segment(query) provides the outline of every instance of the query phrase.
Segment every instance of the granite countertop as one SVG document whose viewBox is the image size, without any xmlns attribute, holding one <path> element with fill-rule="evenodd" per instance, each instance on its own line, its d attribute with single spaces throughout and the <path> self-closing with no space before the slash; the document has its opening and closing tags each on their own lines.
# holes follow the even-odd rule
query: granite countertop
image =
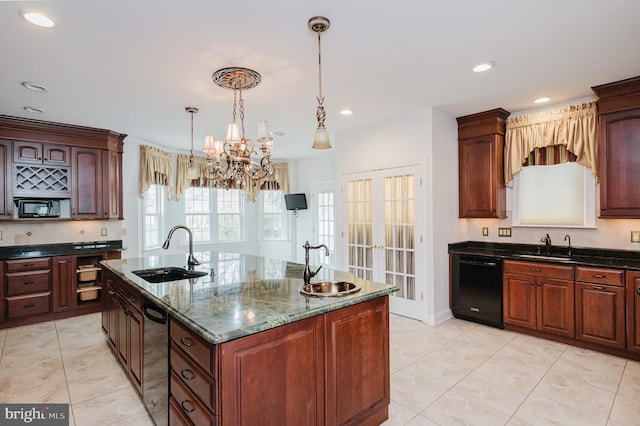
<svg viewBox="0 0 640 426">
<path fill-rule="evenodd" d="M 118 251 L 123 251 L 122 240 L 112 240 L 110 241 L 99 241 L 87 242 L 67 243 L 49 244 L 29 245 L 7 246 L 0 247 L 0 260 L 24 259 L 27 258 L 56 256 L 82 254 L 99 253 Z"/>
<path fill-rule="evenodd" d="M 521 255 L 539 255 L 538 249 L 542 245 L 528 244 L 498 243 L 473 241 L 454 243 L 448 245 L 448 253 L 453 254 L 460 254 L 484 256 L 488 257 L 512 260 L 553 263 L 570 265 L 615 268 L 633 270 L 640 270 L 640 251 L 620 250 L 593 248 L 572 247 L 570 257 L 567 246 L 552 246 L 551 258 L 544 258 L 544 255 L 537 259 L 524 257 Z"/>
<path fill-rule="evenodd" d="M 385 296 L 397 290 L 395 286 L 372 282 L 358 278 L 350 273 L 324 268 L 310 281 L 347 281 L 361 285 L 360 292 L 338 297 L 307 297 L 298 292 L 303 284 L 302 275 L 304 266 L 296 263 L 242 254 L 210 251 L 197 253 L 196 257 L 203 263 L 195 269 L 208 272 L 214 267 L 215 275 L 162 283 L 149 283 L 131 272 L 138 270 L 169 267 L 181 267 L 186 269 L 186 255 L 151 256 L 144 258 L 108 260 L 100 262 L 107 268 L 136 288 L 146 297 L 165 309 L 174 317 L 211 343 L 217 344 L 376 298 Z"/>
</svg>

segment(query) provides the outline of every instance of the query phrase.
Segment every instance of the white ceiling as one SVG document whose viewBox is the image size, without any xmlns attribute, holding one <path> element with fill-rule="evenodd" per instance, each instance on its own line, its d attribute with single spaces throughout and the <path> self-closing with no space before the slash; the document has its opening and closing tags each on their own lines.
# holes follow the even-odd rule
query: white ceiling
<svg viewBox="0 0 640 426">
<path fill-rule="evenodd" d="M 300 0 L 168 1 L 59 0 L 42 2 L 0 1 L 0 114 L 104 128 L 134 136 L 159 146 L 188 150 L 190 142 L 190 115 L 183 109 L 191 104 L 201 110 L 194 118 L 196 150 L 200 149 L 205 133 L 221 137 L 231 116 L 232 92 L 213 85 L 210 74 L 221 67 L 244 66 L 262 73 L 263 83 L 245 93 L 247 137 L 256 138 L 258 120 L 269 120 L 272 130 L 287 133 L 276 139 L 275 159 L 299 158 L 319 153 L 310 149 L 314 130 L 317 89 L 317 35 L 307 28 L 307 19 L 318 14 L 330 18 L 332 27 L 322 35 L 323 89 L 327 111 L 326 123 L 335 145 L 349 142 L 340 138 L 341 132 L 425 108 L 438 108 L 456 117 L 499 107 L 514 112 L 534 108 L 533 99 L 546 94 L 554 104 L 593 95 L 590 87 L 640 75 L 640 0 L 481 0 L 420 1 L 416 0 L 326 0 L 315 3 Z M 48 30 L 28 24 L 18 14 L 26 9 L 45 12 L 55 20 L 57 26 Z M 485 60 L 496 62 L 493 70 L 480 74 L 471 72 L 472 65 Z M 49 88 L 46 93 L 34 93 L 21 87 L 21 81 L 37 82 Z M 33 115 L 21 109 L 25 106 L 41 108 L 46 113 Z M 339 116 L 339 111 L 348 106 L 356 111 L 351 117 Z"/>
</svg>

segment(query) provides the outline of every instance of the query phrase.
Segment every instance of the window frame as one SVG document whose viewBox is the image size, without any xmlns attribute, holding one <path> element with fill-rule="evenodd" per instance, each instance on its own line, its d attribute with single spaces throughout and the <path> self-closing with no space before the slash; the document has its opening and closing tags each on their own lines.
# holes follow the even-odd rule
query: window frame
<svg viewBox="0 0 640 426">
<path fill-rule="evenodd" d="M 289 218 L 288 211 L 286 208 L 284 200 L 284 193 L 280 190 L 260 190 L 258 201 L 259 202 L 258 221 L 259 237 L 261 241 L 289 241 Z M 265 207 L 265 192 L 277 193 L 276 192 L 280 194 L 280 213 L 268 213 L 275 216 L 280 215 L 280 220 L 282 232 L 279 237 L 269 237 L 265 235 L 265 228 L 266 222 L 265 218 L 267 214 Z"/>
<path fill-rule="evenodd" d="M 143 195 L 142 204 L 142 244 L 143 250 L 151 250 L 160 248 L 163 242 L 165 223 L 164 219 L 167 213 L 167 187 L 163 185 L 152 184 Z M 147 217 L 152 217 L 157 218 L 157 228 L 155 231 L 157 240 L 157 244 L 153 245 L 148 245 L 147 235 L 149 230 L 147 226 Z M 147 198 L 152 192 L 157 200 L 158 212 L 154 213 L 147 213 Z"/>
<path fill-rule="evenodd" d="M 245 229 L 244 212 L 245 208 L 244 203 L 244 190 L 197 187 L 190 187 L 185 190 L 182 199 L 182 212 L 188 227 L 189 220 L 187 220 L 187 216 L 196 216 L 201 215 L 209 217 L 208 239 L 200 239 L 196 238 L 197 233 L 194 233 L 194 244 L 204 244 L 235 243 L 245 241 L 246 230 Z M 190 192 L 194 190 L 208 191 L 208 213 L 195 213 L 187 212 L 187 201 L 190 197 Z M 237 217 L 237 227 L 238 239 L 226 239 L 220 238 L 220 230 L 221 232 L 220 219 L 223 217 Z M 221 211 L 220 207 L 220 203 L 228 202 L 227 198 L 219 196 L 227 191 L 237 191 L 237 211 Z"/>
</svg>

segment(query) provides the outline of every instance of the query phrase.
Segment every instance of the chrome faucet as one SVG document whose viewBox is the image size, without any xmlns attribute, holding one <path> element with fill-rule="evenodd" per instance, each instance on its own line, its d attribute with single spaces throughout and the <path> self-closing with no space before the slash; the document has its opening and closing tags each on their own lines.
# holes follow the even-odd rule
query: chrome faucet
<svg viewBox="0 0 640 426">
<path fill-rule="evenodd" d="M 564 238 L 564 241 L 568 241 L 568 255 L 571 256 L 572 254 L 571 238 L 570 237 L 567 233 Z"/>
<path fill-rule="evenodd" d="M 200 265 L 200 262 L 194 257 L 193 252 L 193 237 L 192 232 L 187 226 L 183 225 L 177 225 L 170 229 L 168 236 L 162 246 L 163 249 L 169 249 L 170 241 L 175 230 L 180 229 L 185 229 L 188 234 L 189 244 L 189 254 L 187 263 L 188 265 L 188 270 L 194 270 L 194 266 Z"/>
<path fill-rule="evenodd" d="M 539 241 L 546 243 L 545 244 L 546 255 L 551 255 L 551 248 L 552 246 L 551 239 L 548 233 Z"/>
<path fill-rule="evenodd" d="M 329 257 L 329 249 L 325 244 L 321 244 L 317 246 L 311 246 L 307 240 L 303 246 L 305 250 L 305 266 L 304 270 L 303 275 L 304 284 L 310 284 L 310 279 L 314 277 L 322 267 L 322 265 L 314 272 L 311 271 L 309 265 L 309 250 L 314 249 L 325 248 L 325 255 Z"/>
</svg>

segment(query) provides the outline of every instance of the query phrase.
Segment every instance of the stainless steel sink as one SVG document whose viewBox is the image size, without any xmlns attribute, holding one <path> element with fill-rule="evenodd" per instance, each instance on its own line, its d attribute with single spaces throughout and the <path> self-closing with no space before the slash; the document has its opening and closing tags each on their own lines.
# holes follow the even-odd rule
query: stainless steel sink
<svg viewBox="0 0 640 426">
<path fill-rule="evenodd" d="M 185 279 L 201 277 L 207 275 L 207 273 L 202 271 L 190 271 L 183 268 L 175 267 L 167 267 L 165 268 L 159 268 L 142 270 L 132 271 L 132 273 L 147 281 L 147 282 L 156 283 L 174 281 Z"/>
<path fill-rule="evenodd" d="M 307 284 L 300 288 L 301 293 L 309 296 L 330 297 L 342 296 L 354 293 L 359 291 L 361 287 L 353 283 L 339 281 L 341 282 L 323 282 Z"/>
<path fill-rule="evenodd" d="M 554 256 L 539 254 L 541 255 L 533 254 L 517 254 L 516 257 L 528 259 L 536 259 L 541 260 L 558 261 L 569 262 L 573 260 L 570 257 L 566 256 Z"/>
</svg>

